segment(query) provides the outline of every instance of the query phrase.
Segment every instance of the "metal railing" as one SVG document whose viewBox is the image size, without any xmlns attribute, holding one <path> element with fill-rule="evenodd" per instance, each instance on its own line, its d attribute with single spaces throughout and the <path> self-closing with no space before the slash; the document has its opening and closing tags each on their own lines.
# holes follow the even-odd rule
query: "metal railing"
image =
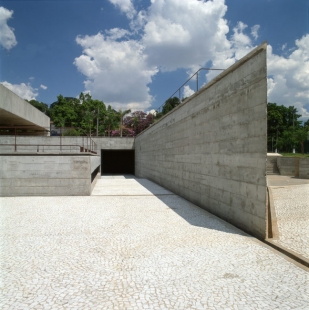
<svg viewBox="0 0 309 310">
<path fill-rule="evenodd" d="M 69 137 L 64 138 L 61 134 L 59 137 L 59 144 L 51 143 L 18 143 L 17 140 L 18 137 L 23 137 L 25 133 L 18 131 L 25 128 L 29 129 L 33 132 L 42 132 L 42 130 L 38 130 L 23 126 L 0 126 L 0 129 L 4 129 L 5 131 L 14 132 L 14 143 L 0 143 L 0 152 L 6 152 L 11 151 L 18 152 L 16 151 L 27 152 L 58 152 L 62 153 L 66 152 L 83 153 L 88 153 L 97 154 L 97 145 L 89 136 Z M 63 139 L 68 139 L 72 138 L 79 139 L 82 141 L 77 144 L 67 144 L 63 143 Z M 33 139 L 52 139 L 51 141 L 55 142 L 55 137 L 41 136 L 33 135 Z M 29 133 L 27 133 L 27 137 L 29 137 Z M 10 148 L 12 146 L 12 151 Z M 9 147 L 8 151 L 7 147 Z"/>
<path fill-rule="evenodd" d="M 166 101 L 174 97 L 176 93 L 178 93 L 178 97 L 180 102 L 181 102 L 181 89 L 189 82 L 190 82 L 193 77 L 196 76 L 196 93 L 199 89 L 199 75 L 198 73 L 203 70 L 223 71 L 226 69 L 205 68 L 201 68 L 195 72 L 191 77 L 178 88 Z M 165 101 L 156 111 L 158 113 L 162 112 L 163 106 L 165 105 Z"/>
</svg>

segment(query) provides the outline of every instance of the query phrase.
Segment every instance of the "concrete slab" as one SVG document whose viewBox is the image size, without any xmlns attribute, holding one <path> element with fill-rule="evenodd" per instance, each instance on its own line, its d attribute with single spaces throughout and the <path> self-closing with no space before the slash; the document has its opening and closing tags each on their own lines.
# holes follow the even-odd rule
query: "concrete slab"
<svg viewBox="0 0 309 310">
<path fill-rule="evenodd" d="M 175 195 L 150 195 L 143 196 L 34 197 L 0 197 L 1 275 L 2 282 L 0 303 L 1 309 L 187 309 L 308 309 L 309 299 L 309 273 L 262 243 L 216 217 Z M 130 187 L 134 179 L 122 179 Z M 145 191 L 143 184 L 135 185 L 136 190 L 140 185 L 140 193 Z M 108 187 L 111 180 L 102 180 Z M 114 195 L 119 192 L 114 186 Z"/>
<path fill-rule="evenodd" d="M 285 186 L 296 185 L 309 184 L 309 179 L 303 179 L 292 176 L 274 175 L 267 175 L 267 185 L 270 186 Z"/>
</svg>

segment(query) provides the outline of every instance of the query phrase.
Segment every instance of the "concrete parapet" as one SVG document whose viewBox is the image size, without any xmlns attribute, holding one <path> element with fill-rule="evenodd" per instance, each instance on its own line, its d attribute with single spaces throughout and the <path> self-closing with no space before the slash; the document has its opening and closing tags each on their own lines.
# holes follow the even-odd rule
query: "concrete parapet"
<svg viewBox="0 0 309 310">
<path fill-rule="evenodd" d="M 137 177 L 147 178 L 182 196 L 188 200 L 200 206 L 242 229 L 262 239 L 266 238 L 266 186 L 267 94 L 266 43 L 264 43 L 228 69 L 157 122 L 136 137 L 135 142 L 135 173 Z"/>
<path fill-rule="evenodd" d="M 52 153 L 61 151 L 64 152 L 69 152 L 76 153 L 80 152 L 80 147 L 91 148 L 90 139 L 86 137 L 74 136 L 75 137 L 67 136 L 62 136 L 64 137 L 56 136 L 47 137 L 41 136 L 16 136 L 17 152 L 21 153 L 48 152 Z M 97 144 L 97 148 L 98 154 L 101 149 L 112 149 L 119 150 L 134 149 L 134 138 L 104 137 L 92 137 L 91 139 Z M 10 153 L 14 152 L 15 136 L 0 136 L 0 153 Z"/>
</svg>

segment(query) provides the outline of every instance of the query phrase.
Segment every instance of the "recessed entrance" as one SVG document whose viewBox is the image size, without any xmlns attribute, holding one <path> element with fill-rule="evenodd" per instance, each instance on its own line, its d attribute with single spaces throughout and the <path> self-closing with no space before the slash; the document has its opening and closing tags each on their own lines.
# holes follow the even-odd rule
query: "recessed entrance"
<svg viewBox="0 0 309 310">
<path fill-rule="evenodd" d="M 134 150 L 101 150 L 101 174 L 130 174 L 134 175 L 135 173 L 135 154 Z"/>
</svg>

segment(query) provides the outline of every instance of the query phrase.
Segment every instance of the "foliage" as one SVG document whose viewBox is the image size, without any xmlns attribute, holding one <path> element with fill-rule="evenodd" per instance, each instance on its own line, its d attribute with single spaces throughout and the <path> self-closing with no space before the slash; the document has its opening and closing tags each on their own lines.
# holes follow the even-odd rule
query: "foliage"
<svg viewBox="0 0 309 310">
<path fill-rule="evenodd" d="M 268 103 L 268 116 L 267 120 L 268 124 L 268 150 L 273 151 L 273 147 L 281 151 L 287 152 L 292 151 L 295 147 L 303 153 L 304 153 L 305 146 L 305 142 L 308 138 L 309 125 L 309 121 L 308 121 L 302 125 L 302 122 L 297 119 L 302 115 L 297 113 L 297 109 L 292 106 L 287 107 L 283 106 L 284 105 L 279 106 L 275 103 Z"/>
<path fill-rule="evenodd" d="M 80 136 L 82 134 L 81 130 L 75 129 L 76 128 L 71 128 L 67 130 L 66 129 L 63 133 L 63 136 Z"/>
<path fill-rule="evenodd" d="M 123 135 L 122 136 L 127 137 L 134 137 L 135 135 L 134 131 L 132 129 L 128 128 L 123 128 L 122 133 L 120 131 L 121 130 L 114 130 L 111 132 L 111 136 L 114 137 L 121 137 L 121 134 Z"/>
<path fill-rule="evenodd" d="M 164 115 L 166 114 L 173 109 L 178 105 L 181 103 L 178 97 L 172 97 L 165 101 L 165 103 L 162 109 L 163 116 Z"/>
<path fill-rule="evenodd" d="M 124 118 L 124 123 L 125 127 L 130 128 L 132 128 L 135 133 L 136 136 L 148 127 L 154 122 L 154 115 L 150 113 L 148 114 L 142 111 L 136 111 L 132 113 L 131 114 L 131 115 Z"/>
</svg>

